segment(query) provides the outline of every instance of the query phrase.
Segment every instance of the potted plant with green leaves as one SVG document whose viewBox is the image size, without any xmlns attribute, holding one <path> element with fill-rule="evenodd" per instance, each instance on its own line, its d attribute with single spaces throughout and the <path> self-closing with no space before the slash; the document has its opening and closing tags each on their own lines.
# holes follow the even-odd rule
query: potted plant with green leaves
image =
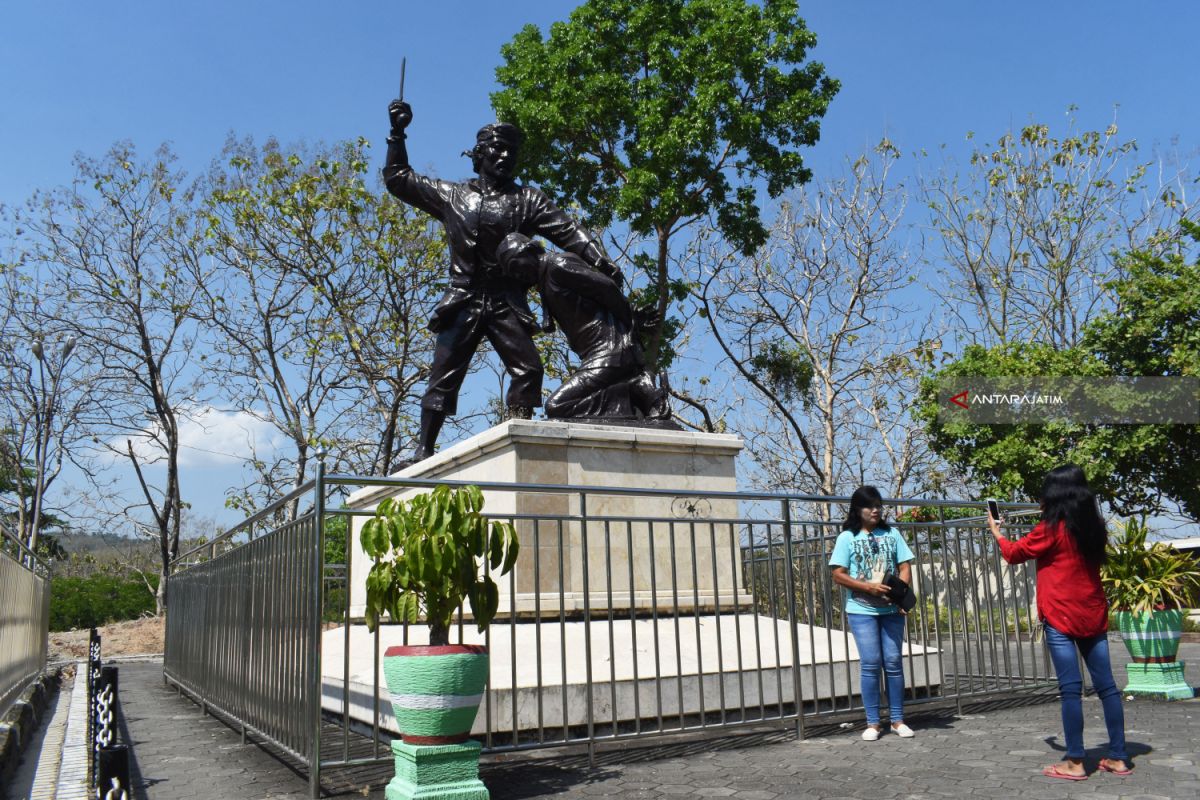
<svg viewBox="0 0 1200 800">
<path fill-rule="evenodd" d="M 402 741 L 392 743 L 397 772 L 386 793 L 388 800 L 421 797 L 488 798 L 488 792 L 478 778 L 479 744 L 468 739 L 488 679 L 487 649 L 480 645 L 450 644 L 449 637 L 453 615 L 466 602 L 477 628 L 484 632 L 498 611 L 499 591 L 493 577 L 509 573 L 519 555 L 519 543 L 512 523 L 483 517 L 484 497 L 478 486 L 440 487 L 407 500 L 385 499 L 364 526 L 360 538 L 362 549 L 375 561 L 366 579 L 366 624 L 373 632 L 385 614 L 394 622 L 427 623 L 430 644 L 387 648 L 384 655 L 384 672 Z"/>
<path fill-rule="evenodd" d="M 1145 519 L 1132 519 L 1125 524 L 1123 532 L 1110 542 L 1107 560 L 1101 571 L 1103 585 L 1123 640 L 1133 660 L 1127 667 L 1127 693 L 1156 695 L 1174 699 L 1190 698 L 1195 694 L 1183 678 L 1184 665 L 1176 659 L 1181 636 L 1186 598 L 1200 586 L 1200 571 L 1190 557 L 1161 542 L 1147 543 L 1148 528 Z"/>
</svg>

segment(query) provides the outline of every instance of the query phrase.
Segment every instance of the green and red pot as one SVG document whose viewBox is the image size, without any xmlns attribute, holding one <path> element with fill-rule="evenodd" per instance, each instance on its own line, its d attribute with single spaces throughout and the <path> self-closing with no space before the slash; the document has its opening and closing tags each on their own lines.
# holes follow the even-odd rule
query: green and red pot
<svg viewBox="0 0 1200 800">
<path fill-rule="evenodd" d="M 404 742 L 411 745 L 440 745 L 457 744 L 467 741 L 481 702 L 488 675 L 488 657 L 485 647 L 477 645 L 447 645 L 443 646 L 396 646 L 388 648 L 384 654 L 384 672 L 398 729 Z"/>
<path fill-rule="evenodd" d="M 1144 612 L 1117 611 L 1116 618 L 1118 628 L 1132 660 L 1126 667 L 1128 683 L 1124 691 L 1128 693 L 1161 696 L 1171 699 L 1186 699 L 1194 696 L 1194 692 L 1183 678 L 1184 664 L 1176 659 L 1181 638 L 1184 611 L 1177 609 Z"/>
</svg>

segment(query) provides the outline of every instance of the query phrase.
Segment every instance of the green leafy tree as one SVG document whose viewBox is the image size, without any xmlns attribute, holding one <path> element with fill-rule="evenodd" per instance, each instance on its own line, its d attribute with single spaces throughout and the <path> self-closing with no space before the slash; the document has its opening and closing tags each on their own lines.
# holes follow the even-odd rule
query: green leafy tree
<svg viewBox="0 0 1200 800">
<path fill-rule="evenodd" d="M 1164 255 L 1142 250 L 1132 252 L 1125 261 L 1126 277 L 1112 285 L 1117 299 L 1117 310 L 1098 317 L 1084 333 L 1084 347 L 1095 354 L 1117 374 L 1200 378 L 1200 253 L 1194 251 L 1200 243 L 1200 225 L 1183 219 L 1175 250 Z M 1200 426 L 1179 424 L 1152 427 L 1147 431 L 1129 433 L 1141 440 L 1125 468 L 1127 476 L 1144 480 L 1159 494 L 1176 502 L 1191 516 L 1200 517 Z M 1190 262 L 1186 254 L 1189 244 L 1194 250 Z"/>
<path fill-rule="evenodd" d="M 49 630 L 62 631 L 100 626 L 114 622 L 141 618 L 155 613 L 155 594 L 159 579 L 157 575 L 148 575 L 148 581 L 117 575 L 99 573 L 88 577 L 57 577 L 52 581 L 51 588 Z"/>
<path fill-rule="evenodd" d="M 1098 464 L 1086 446 L 1093 427 L 1056 421 L 1043 424 L 973 424 L 937 414 L 947 400 L 937 393 L 938 384 L 950 378 L 993 377 L 1094 376 L 1110 374 L 1102 362 L 1078 350 L 1059 350 L 1047 344 L 1010 343 L 989 348 L 977 344 L 966 347 L 961 356 L 922 381 L 916 415 L 926 427 L 932 450 L 961 472 L 964 478 L 988 493 L 1004 497 L 1014 492 L 1023 497 L 1036 497 L 1046 472 L 1068 461 L 1088 464 L 1088 474 L 1094 488 L 1103 495 L 1112 496 L 1112 487 L 1105 479 L 1111 472 L 1111 463 Z"/>
<path fill-rule="evenodd" d="M 1184 257 L 1185 243 L 1200 241 L 1200 227 L 1185 220 L 1172 250 L 1167 256 L 1136 250 L 1125 259 L 1126 277 L 1112 285 L 1117 310 L 1096 317 L 1082 332 L 1083 345 L 1059 350 L 1051 344 L 1007 344 L 989 348 L 973 345 L 923 383 L 918 414 L 926 426 L 934 450 L 984 490 L 1003 495 L 1013 492 L 1034 498 L 1047 471 L 1067 461 L 1084 465 L 1093 486 L 1120 513 L 1159 512 L 1177 503 L 1189 515 L 1200 515 L 1200 427 L 1193 425 L 1089 425 L 1060 422 L 1042 424 L 980 425 L 938 418 L 939 405 L 946 399 L 935 394 L 937 380 L 951 377 L 1130 376 L 1200 376 L 1200 262 Z"/>
<path fill-rule="evenodd" d="M 816 38 L 799 16 L 795 0 L 765 0 L 761 5 L 740 0 L 588 0 L 572 12 L 568 21 L 553 24 L 546 38 L 536 26 L 526 26 L 502 50 L 504 62 L 496 71 L 502 89 L 491 96 L 499 118 L 519 125 L 526 137 L 521 156 L 528 178 L 563 203 L 576 205 L 589 225 L 605 228 L 615 220 L 625 221 L 636 235 L 653 238 L 655 252 L 634 260 L 650 273 L 651 282 L 634 299 L 657 314 L 645 348 L 651 363 L 664 368 L 672 356 L 666 333 L 679 325 L 667 313 L 670 301 L 686 291 L 671 274 L 672 238 L 693 223 L 711 217 L 722 235 L 747 254 L 756 250 L 768 237 L 759 209 L 759 190 L 773 197 L 811 178 L 798 149 L 819 140 L 819 123 L 838 88 L 820 63 L 804 61 Z"/>
</svg>

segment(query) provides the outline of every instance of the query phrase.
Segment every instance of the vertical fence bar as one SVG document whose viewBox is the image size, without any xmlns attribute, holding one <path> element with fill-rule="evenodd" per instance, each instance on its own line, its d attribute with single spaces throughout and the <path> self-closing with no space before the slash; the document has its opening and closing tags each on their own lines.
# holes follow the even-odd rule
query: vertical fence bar
<svg viewBox="0 0 1200 800">
<path fill-rule="evenodd" d="M 968 526 L 968 552 L 975 578 L 973 582 L 976 596 L 975 604 L 977 625 L 976 633 L 981 663 L 987 655 L 988 669 L 993 681 L 988 680 L 989 675 L 985 674 L 984 685 L 985 691 L 989 688 L 999 688 L 999 675 L 995 614 L 993 605 L 989 566 L 986 550 L 986 542 L 975 536 L 973 526 Z M 985 654 L 985 631 L 980 628 L 986 623 L 986 643 L 987 649 Z M 979 591 L 983 591 L 982 606 L 979 596 Z"/>
<path fill-rule="evenodd" d="M 676 664 L 675 678 L 677 691 L 677 707 L 680 731 L 686 727 L 683 687 L 682 646 L 682 639 L 680 627 L 679 592 L 677 561 L 677 545 L 675 531 L 675 520 L 668 521 L 672 607 Z"/>
<path fill-rule="evenodd" d="M 698 699 L 699 705 L 699 721 L 701 728 L 706 727 L 707 708 L 703 662 L 703 646 L 701 630 L 698 559 L 695 531 L 695 524 L 694 519 L 688 522 L 692 569 L 693 619 L 695 627 Z"/>
<path fill-rule="evenodd" d="M 765 689 L 762 660 L 761 619 L 764 611 L 769 611 L 769 606 L 766 610 L 759 607 L 759 599 L 761 580 L 758 576 L 760 559 L 755 552 L 755 525 L 751 521 L 748 526 L 748 544 L 750 553 L 753 599 L 755 612 L 754 627 L 755 666 L 757 678 L 759 709 L 758 719 L 762 720 L 766 718 L 765 695 Z M 773 585 L 770 581 L 770 576 L 768 571 L 768 593 Z M 768 601 L 772 597 L 768 594 Z M 768 560 L 768 570 L 770 569 Z"/>
<path fill-rule="evenodd" d="M 741 626 L 742 611 L 740 603 L 740 585 L 738 572 L 739 556 L 742 552 L 738 540 L 738 525 L 731 522 L 729 526 L 729 541 L 732 602 L 735 636 L 739 702 L 739 720 L 745 722 L 747 707 L 745 689 Z M 743 562 L 741 566 L 744 577 L 747 566 Z M 751 588 L 751 601 L 753 605 L 753 588 Z M 756 610 L 752 604 L 751 611 Z M 742 584 L 746 583 L 743 576 Z"/>
<path fill-rule="evenodd" d="M 788 619 L 790 634 L 793 688 L 792 687 L 796 718 L 796 730 L 798 737 L 804 738 L 805 727 L 803 709 L 803 699 L 801 695 L 800 666 L 796 606 L 796 585 L 792 535 L 791 501 L 785 497 L 781 502 L 784 531 L 787 578 Z M 781 714 L 784 707 L 781 701 Z"/>
<path fill-rule="evenodd" d="M 657 554 L 655 549 L 654 528 L 654 520 L 649 520 L 648 525 L 648 544 L 650 556 L 651 617 L 654 645 L 655 679 L 657 730 L 661 732 L 664 727 L 664 713 L 663 704 L 662 681 L 661 646 L 659 624 L 657 584 Z"/>
<path fill-rule="evenodd" d="M 1004 665 L 1004 671 L 1008 681 L 1008 689 L 1014 688 L 1014 679 L 1012 672 L 1011 644 L 1008 631 L 1008 609 L 1006 601 L 1007 589 L 1003 567 L 999 549 L 989 535 L 984 540 L 984 545 L 987 553 L 991 556 L 989 563 L 994 573 L 998 589 L 997 601 L 1000 615 L 1000 632 L 1002 644 L 1001 654 Z M 1016 623 L 1014 614 L 1014 634 L 1017 634 L 1018 650 L 1019 654 L 1019 627 Z"/>
<path fill-rule="evenodd" d="M 777 718 L 782 718 L 783 714 L 782 659 L 779 637 L 779 618 L 780 620 L 778 585 L 782 580 L 783 576 L 776 576 L 777 570 L 778 553 L 774 540 L 775 523 L 767 522 L 766 527 L 767 535 L 768 575 L 771 604 L 771 623 L 772 641 L 774 648 L 774 665 Z"/>
<path fill-rule="evenodd" d="M 349 759 L 350 707 L 350 640 L 351 634 L 350 589 L 352 585 L 352 564 L 353 518 L 344 517 L 346 529 L 343 559 L 344 563 L 343 606 L 344 610 L 343 625 L 344 625 L 342 690 L 343 716 L 343 759 Z"/>
<path fill-rule="evenodd" d="M 561 704 L 563 736 L 563 741 L 570 741 L 570 735 L 568 705 L 566 609 L 566 595 L 564 571 L 564 546 L 563 542 L 564 532 L 563 520 L 559 518 L 557 527 L 558 567 L 558 596 L 560 643 L 560 668 Z"/>
<path fill-rule="evenodd" d="M 588 544 L 588 528 L 587 493 L 582 491 L 578 494 L 580 498 L 580 536 L 582 556 L 582 575 L 586 684 L 586 699 L 589 765 L 595 767 L 594 711 L 591 626 L 589 565 L 590 555 Z"/>
<path fill-rule="evenodd" d="M 811 552 L 813 548 L 807 524 L 802 524 L 801 529 L 801 539 L 804 550 L 804 557 L 802 563 L 802 571 L 805 588 L 806 608 L 806 618 L 805 623 L 808 630 L 810 653 L 810 672 L 812 680 L 814 707 L 814 712 L 819 712 L 819 698 L 818 686 L 815 632 L 816 615 L 813 570 L 811 563 L 813 559 Z M 822 547 L 819 555 L 824 556 L 824 548 Z M 800 670 L 798 663 L 794 669 Z"/>
<path fill-rule="evenodd" d="M 629 594 L 630 602 L 630 629 L 632 664 L 632 678 L 634 713 L 634 729 L 635 735 L 641 733 L 642 725 L 640 702 L 641 686 L 639 674 L 639 662 L 637 642 L 637 625 L 638 621 L 634 561 L 635 563 L 631 520 L 625 520 Z M 649 557 L 653 561 L 653 552 L 649 552 Z"/>
<path fill-rule="evenodd" d="M 712 576 L 713 605 L 717 639 L 717 669 L 720 711 L 720 725 L 727 725 L 727 714 L 725 690 L 725 677 L 723 643 L 724 638 L 721 612 L 719 580 L 717 562 L 717 556 L 718 550 L 715 529 L 716 523 L 709 519 L 708 524 L 710 542 L 709 547 Z M 733 597 L 736 620 L 736 592 Z"/>
<path fill-rule="evenodd" d="M 509 593 L 510 671 L 510 688 L 512 728 L 512 745 L 517 746 L 520 740 L 519 729 L 517 658 L 517 632 L 518 618 L 516 580 L 517 571 L 515 567 L 508 572 Z M 516 522 L 515 518 L 509 518 L 509 522 L 515 526 Z M 463 609 L 460 605 L 460 614 Z M 460 632 L 460 643 L 462 642 Z"/>
<path fill-rule="evenodd" d="M 325 466 L 322 452 L 319 457 L 313 490 L 314 496 L 313 523 L 315 527 L 311 558 L 312 577 L 317 581 L 310 610 L 309 629 L 310 640 L 308 668 L 309 672 L 308 701 L 311 705 L 308 710 L 311 729 L 309 789 L 311 798 L 320 798 L 321 753 L 322 691 L 322 613 L 322 593 L 320 589 L 324 568 Z"/>
<path fill-rule="evenodd" d="M 957 641 L 954 628 L 954 605 L 951 593 L 953 584 L 958 582 L 952 582 L 948 552 L 949 546 L 945 516 L 944 502 L 938 505 L 939 521 L 939 528 L 941 532 L 941 545 L 943 565 L 946 576 L 947 587 L 949 635 L 952 654 L 951 661 L 954 678 L 954 686 L 957 715 L 962 716 L 962 686 L 958 668 Z M 945 683 L 945 671 L 943 667 L 942 678 Z"/>
<path fill-rule="evenodd" d="M 607 627 L 610 680 L 610 710 L 612 733 L 613 738 L 618 736 L 618 714 L 615 641 L 615 626 L 612 577 L 612 558 L 610 520 L 603 520 L 604 530 L 607 609 Z"/>
<path fill-rule="evenodd" d="M 934 528 L 926 527 L 926 542 L 928 553 L 932 591 L 932 627 L 935 639 L 939 669 L 939 676 L 943 686 L 945 682 L 943 649 L 940 621 L 940 593 L 938 588 L 937 565 L 934 553 Z M 929 607 L 926 603 L 922 603 L 922 616 L 929 614 Z M 939 550 L 944 551 L 944 541 L 937 546 Z"/>
<path fill-rule="evenodd" d="M 544 685 L 543 674 L 541 605 L 542 582 L 541 573 L 541 550 L 540 533 L 542 519 L 533 521 L 534 543 L 534 577 L 533 581 L 534 599 L 534 626 L 536 661 L 537 689 L 536 696 L 537 700 L 538 742 L 545 744 L 544 704 L 543 689 Z"/>
</svg>

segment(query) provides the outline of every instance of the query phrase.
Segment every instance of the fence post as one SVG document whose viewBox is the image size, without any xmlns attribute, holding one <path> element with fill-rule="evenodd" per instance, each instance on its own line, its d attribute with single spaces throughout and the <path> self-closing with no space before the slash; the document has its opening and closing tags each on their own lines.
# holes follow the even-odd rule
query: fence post
<svg viewBox="0 0 1200 800">
<path fill-rule="evenodd" d="M 595 768 L 594 707 L 593 686 L 590 594 L 588 534 L 587 535 L 588 520 L 586 492 L 580 491 L 580 538 L 582 557 L 583 605 L 585 650 L 587 727 L 588 733 L 588 750 L 589 766 Z M 612 713 L 616 714 L 615 708 Z"/>
<path fill-rule="evenodd" d="M 86 693 L 88 713 L 85 729 L 85 737 L 88 747 L 89 769 L 95 766 L 92 762 L 95 745 L 95 716 L 96 682 L 99 677 L 101 654 L 101 641 L 96 628 L 92 627 L 89 633 L 89 643 L 85 677 L 86 681 Z"/>
<path fill-rule="evenodd" d="M 787 594 L 792 663 L 793 693 L 797 723 L 796 728 L 798 737 L 803 739 L 805 734 L 803 707 L 803 699 L 801 695 L 800 663 L 797 625 L 798 617 L 796 610 L 796 581 L 792 538 L 791 499 L 786 497 L 781 500 L 785 539 L 785 552 L 787 568 L 788 590 Z"/>
<path fill-rule="evenodd" d="M 948 605 L 949 636 L 951 645 L 952 671 L 954 675 L 956 712 L 958 716 L 962 716 L 962 687 L 958 672 L 958 650 L 954 627 L 953 616 L 954 605 L 953 598 L 953 585 L 950 579 L 947 532 L 945 517 L 945 500 L 940 498 L 938 506 L 943 565 L 946 572 L 946 585 Z M 965 633 L 965 607 L 962 611 Z M 945 671 L 943 666 L 942 675 L 943 685 L 945 681 Z M 964 646 L 969 646 L 969 642 L 964 642 Z M 960 597 L 960 603 L 964 598 Z"/>
<path fill-rule="evenodd" d="M 316 585 L 309 614 L 311 642 L 309 660 L 308 710 L 311 727 L 311 740 L 309 782 L 310 796 L 315 799 L 320 797 L 321 737 L 322 709 L 321 705 L 322 675 L 321 647 L 324 556 L 325 478 L 326 473 L 325 454 L 323 450 L 317 453 L 318 459 L 314 484 L 314 523 L 316 527 L 312 557 L 312 575 Z M 349 557 L 350 539 L 347 535 L 346 549 Z"/>
<path fill-rule="evenodd" d="M 128 745 L 116 745 L 116 746 L 100 748 L 97 753 L 96 797 L 100 800 L 130 800 L 129 788 L 130 780 Z"/>
</svg>

